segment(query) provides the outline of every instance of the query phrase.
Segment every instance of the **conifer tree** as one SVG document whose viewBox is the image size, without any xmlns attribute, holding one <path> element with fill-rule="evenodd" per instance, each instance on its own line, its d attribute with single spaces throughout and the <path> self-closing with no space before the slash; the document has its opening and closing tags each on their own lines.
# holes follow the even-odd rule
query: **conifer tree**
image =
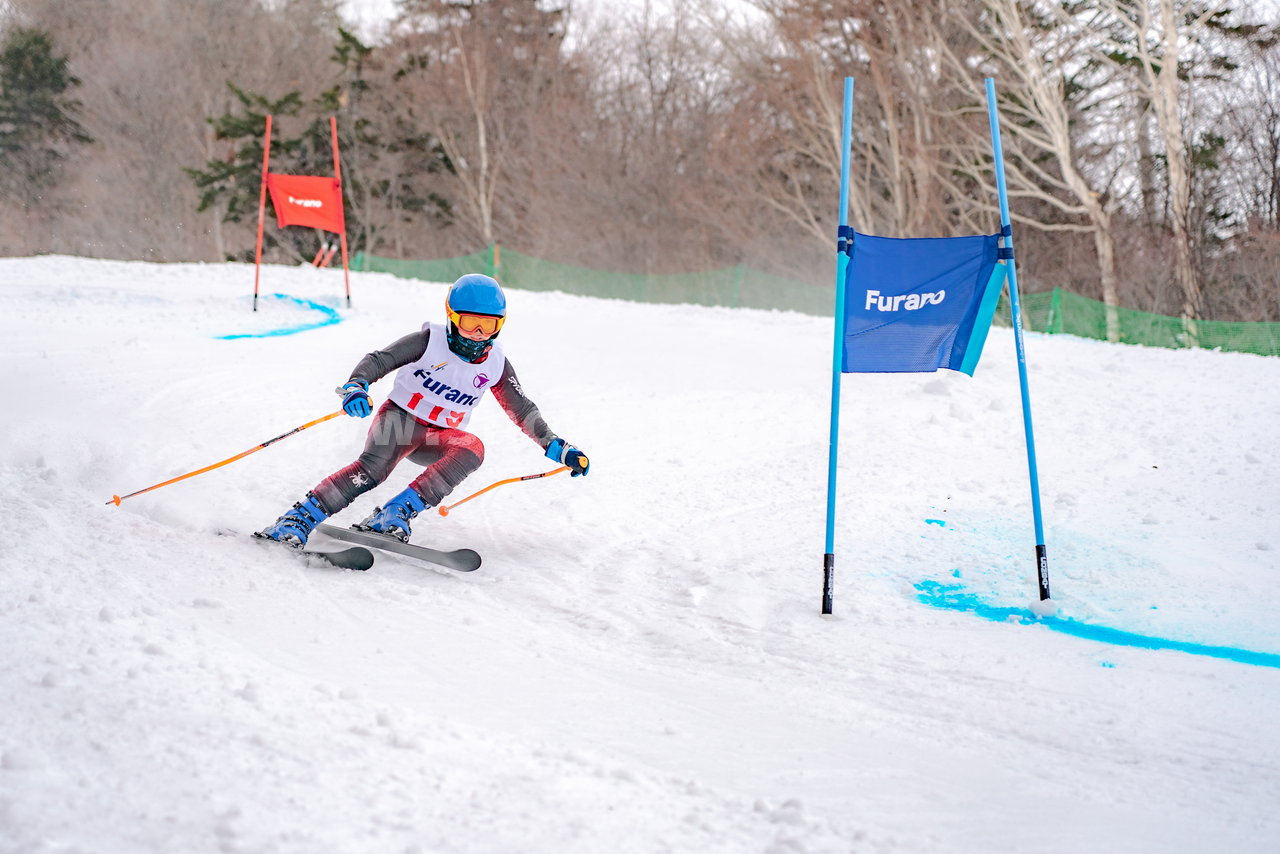
<svg viewBox="0 0 1280 854">
<path fill-rule="evenodd" d="M 309 101 L 296 90 L 275 98 L 227 83 L 238 105 L 230 112 L 210 119 L 216 138 L 235 144 L 232 156 L 208 161 L 203 168 L 185 169 L 201 194 L 198 211 L 221 208 L 223 222 L 256 225 L 266 115 L 274 116 L 269 169 L 275 173 L 333 175 L 329 116 L 337 117 L 348 244 L 352 251 L 377 251 L 402 220 L 448 219 L 449 202 L 421 185 L 420 177 L 439 171 L 442 155 L 432 140 L 402 127 L 386 104 L 365 105 L 377 91 L 367 79 L 374 52 L 350 33 L 341 29 L 331 60 L 340 67 L 333 85 Z M 316 237 L 305 229 L 292 228 L 283 233 L 276 229 L 264 230 L 264 253 L 300 261 L 310 260 L 316 251 Z M 255 247 L 246 240 L 237 251 L 227 253 L 232 260 L 251 260 Z"/>
<path fill-rule="evenodd" d="M 21 28 L 11 31 L 0 46 L 0 180 L 11 195 L 19 200 L 24 210 L 29 210 L 41 203 L 46 193 L 59 179 L 61 165 L 77 146 L 92 141 L 76 119 L 81 104 L 68 93 L 81 82 L 68 71 L 68 56 L 57 56 L 51 35 L 38 29 Z"/>
</svg>

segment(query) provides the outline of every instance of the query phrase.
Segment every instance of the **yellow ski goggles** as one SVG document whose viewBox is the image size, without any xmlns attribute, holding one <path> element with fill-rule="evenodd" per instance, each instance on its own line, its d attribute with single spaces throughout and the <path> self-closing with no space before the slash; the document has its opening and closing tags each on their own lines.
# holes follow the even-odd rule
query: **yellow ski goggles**
<svg viewBox="0 0 1280 854">
<path fill-rule="evenodd" d="M 450 309 L 448 313 L 449 319 L 464 336 L 474 336 L 477 332 L 481 333 L 486 337 L 492 337 L 498 333 L 504 324 L 505 318 L 492 315 L 486 315 L 463 312 L 456 312 Z"/>
</svg>

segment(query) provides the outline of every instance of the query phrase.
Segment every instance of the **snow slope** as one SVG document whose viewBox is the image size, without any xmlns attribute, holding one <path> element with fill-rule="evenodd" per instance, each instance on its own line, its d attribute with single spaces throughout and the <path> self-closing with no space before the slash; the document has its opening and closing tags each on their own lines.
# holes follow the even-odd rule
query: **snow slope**
<svg viewBox="0 0 1280 854">
<path fill-rule="evenodd" d="M 1035 593 L 1030 506 L 1012 332 L 994 329 L 975 379 L 956 374 L 845 377 L 835 620 L 820 619 L 831 321 L 789 313 L 647 305 L 512 290 L 504 341 L 526 387 L 556 431 L 592 456 L 592 474 L 511 485 L 415 526 L 415 541 L 479 549 L 486 565 L 470 576 L 435 572 L 383 556 L 369 573 L 338 572 L 220 531 L 255 531 L 358 452 L 368 422 L 336 418 L 219 470 L 111 506 L 107 500 L 226 458 L 338 408 L 333 391 L 361 355 L 440 315 L 446 286 L 353 274 L 354 310 L 340 305 L 341 271 L 264 267 L 261 311 L 248 310 L 253 270 L 243 265 L 160 265 L 47 257 L 0 260 L 0 499 L 9 531 L 0 606 L 0 852 L 762 852 L 1274 852 L 1280 847 L 1280 631 L 1271 602 L 1280 573 L 1280 360 L 1240 354 L 1147 349 L 1029 334 L 1027 346 L 1053 589 L 1062 625 L 1131 633 L 1110 644 L 1022 619 Z M 489 401 L 472 421 L 488 448 L 485 466 L 453 496 L 552 465 Z M 413 476 L 409 464 L 336 520 L 353 523 Z M 337 309 L 339 322 L 286 336 L 265 333 L 326 321 L 307 301 Z M 1187 644 L 1190 652 L 1123 642 L 1134 637 Z M 1260 654 L 1245 664 L 1220 651 Z"/>
</svg>

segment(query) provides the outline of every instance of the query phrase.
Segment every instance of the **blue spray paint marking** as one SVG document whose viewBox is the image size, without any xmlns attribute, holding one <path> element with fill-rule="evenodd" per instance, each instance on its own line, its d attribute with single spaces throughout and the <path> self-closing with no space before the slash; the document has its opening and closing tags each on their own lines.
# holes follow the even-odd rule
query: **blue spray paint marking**
<svg viewBox="0 0 1280 854">
<path fill-rule="evenodd" d="M 1013 622 L 1026 625 L 1034 624 L 1081 638 L 1110 644 L 1156 650 L 1167 649 L 1229 660 L 1251 665 L 1280 668 L 1280 654 L 1265 653 L 1230 647 L 1205 645 L 1148 636 L 1059 617 L 1036 618 L 1024 608 L 1001 607 L 985 603 L 975 594 L 964 592 L 962 586 L 927 580 L 915 584 L 919 601 L 932 606 L 952 610 L 970 612 L 980 617 L 997 622 Z"/>
<path fill-rule="evenodd" d="M 236 339 L 273 337 L 290 335 L 339 323 L 343 320 L 335 309 L 307 300 L 283 294 L 276 293 L 269 296 L 275 299 L 291 302 L 307 309 L 319 312 L 325 316 L 323 320 L 291 327 L 287 327 L 258 333 L 250 333 L 215 336 L 218 340 L 232 340 Z"/>
</svg>

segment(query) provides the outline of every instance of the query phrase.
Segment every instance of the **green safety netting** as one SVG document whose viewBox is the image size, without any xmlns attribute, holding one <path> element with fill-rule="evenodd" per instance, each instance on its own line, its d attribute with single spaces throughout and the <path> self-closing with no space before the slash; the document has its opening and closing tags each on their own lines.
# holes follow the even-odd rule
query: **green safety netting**
<svg viewBox="0 0 1280 854">
<path fill-rule="evenodd" d="M 791 310 L 813 314 L 832 314 L 832 290 L 740 266 L 703 272 L 672 274 L 634 274 L 603 271 L 544 260 L 502 247 L 492 248 L 461 257 L 424 261 L 403 261 L 362 253 L 355 255 L 352 270 L 385 272 L 404 277 L 447 283 L 468 272 L 483 272 L 497 277 L 504 285 L 532 291 L 561 291 L 574 294 L 655 303 L 676 303 Z"/>
<path fill-rule="evenodd" d="M 502 247 L 491 247 L 471 254 L 445 259 L 418 261 L 392 259 L 361 252 L 356 254 L 351 269 L 447 283 L 466 273 L 481 272 L 496 276 L 504 285 L 532 291 L 554 291 L 643 302 L 690 304 L 782 310 L 829 316 L 834 314 L 834 287 L 814 285 L 740 266 L 697 273 L 663 274 L 632 274 L 603 271 L 544 260 Z M 1167 348 L 1197 347 L 1267 355 L 1280 355 L 1280 323 L 1234 322 L 1201 320 L 1186 324 L 1182 319 L 1125 308 L 1109 308 L 1103 303 L 1056 288 L 1052 291 L 1020 294 L 1024 329 Z M 1006 292 L 996 310 L 995 323 L 1008 326 L 1012 321 Z"/>
<path fill-rule="evenodd" d="M 1102 302 L 1057 288 L 1047 292 L 1022 294 L 1020 299 L 1024 328 L 1055 334 L 1068 334 L 1101 340 L 1112 340 L 1122 343 L 1177 349 L 1195 347 L 1275 356 L 1280 354 L 1280 323 L 1246 322 L 1199 320 L 1193 321 L 1121 307 L 1108 307 Z M 1011 317 L 1006 293 L 996 314 L 996 323 L 1009 326 Z"/>
<path fill-rule="evenodd" d="M 492 273 L 492 252 L 488 249 L 461 256 L 435 260 L 400 260 L 357 252 L 351 263 L 351 269 L 357 271 L 384 272 L 400 277 L 447 283 L 452 282 L 464 274 L 478 272 Z"/>
</svg>

